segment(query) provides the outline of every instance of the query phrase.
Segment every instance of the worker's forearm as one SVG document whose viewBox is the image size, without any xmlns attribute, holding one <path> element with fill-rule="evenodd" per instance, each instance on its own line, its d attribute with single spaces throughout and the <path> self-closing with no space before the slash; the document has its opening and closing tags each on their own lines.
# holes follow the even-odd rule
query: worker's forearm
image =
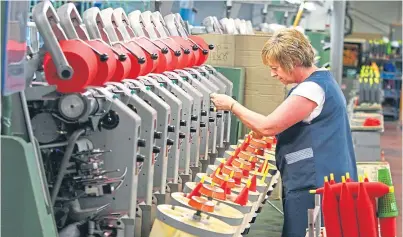
<svg viewBox="0 0 403 237">
<path fill-rule="evenodd" d="M 267 119 L 269 119 L 265 116 L 250 110 L 238 103 L 233 106 L 232 113 L 240 119 L 242 123 L 254 132 L 260 134 L 258 135 L 266 136 L 275 135 L 274 127 L 272 128 L 267 126 L 268 122 Z"/>
</svg>

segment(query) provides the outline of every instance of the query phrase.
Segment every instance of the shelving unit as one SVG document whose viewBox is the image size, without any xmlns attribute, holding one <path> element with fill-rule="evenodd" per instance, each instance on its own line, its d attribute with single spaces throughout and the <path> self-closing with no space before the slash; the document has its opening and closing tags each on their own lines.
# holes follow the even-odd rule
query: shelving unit
<svg viewBox="0 0 403 237">
<path fill-rule="evenodd" d="M 385 72 L 385 71 L 381 73 L 381 76 L 383 83 L 384 100 L 382 106 L 383 104 L 383 115 L 386 117 L 390 117 L 394 120 L 398 119 L 399 117 L 400 103 L 400 98 L 402 86 L 402 74 L 401 72 L 397 70 L 396 72 Z"/>
</svg>

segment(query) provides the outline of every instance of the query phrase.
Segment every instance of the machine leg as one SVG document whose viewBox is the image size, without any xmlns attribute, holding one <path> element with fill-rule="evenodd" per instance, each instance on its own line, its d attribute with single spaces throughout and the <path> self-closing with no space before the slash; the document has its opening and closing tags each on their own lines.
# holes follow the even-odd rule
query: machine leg
<svg viewBox="0 0 403 237">
<path fill-rule="evenodd" d="M 140 205 L 141 211 L 142 209 L 141 228 L 141 237 L 148 237 L 150 234 L 152 226 L 152 206 L 150 205 Z"/>
<path fill-rule="evenodd" d="M 168 203 L 167 201 L 168 193 L 162 194 L 158 193 L 153 195 L 156 197 L 158 205 L 162 204 L 166 204 Z"/>
<path fill-rule="evenodd" d="M 200 160 L 200 162 L 202 166 L 201 172 L 203 172 L 203 173 L 207 171 L 208 165 L 210 165 L 210 163 L 209 159 L 204 159 L 206 160 Z"/>
<path fill-rule="evenodd" d="M 217 157 L 224 157 L 224 154 L 226 150 L 228 150 L 224 144 L 224 147 L 217 147 Z"/>
<path fill-rule="evenodd" d="M 225 151 L 230 149 L 231 143 L 226 141 L 223 142 L 224 146 L 224 151 L 222 155 L 223 156 L 219 155 L 221 156 L 219 157 L 223 157 Z"/>
<path fill-rule="evenodd" d="M 218 156 L 218 153 L 209 153 L 209 155 L 210 165 L 214 165 L 215 161 Z"/>
<path fill-rule="evenodd" d="M 201 172 L 201 168 L 199 167 L 190 167 L 190 168 L 192 172 L 192 181 L 194 181 L 198 172 L 199 174 Z"/>
<path fill-rule="evenodd" d="M 192 180 L 192 176 L 190 175 L 185 175 L 187 174 L 183 175 L 180 175 L 180 176 L 182 180 L 183 185 L 184 184 L 188 182 L 191 182 Z"/>
<path fill-rule="evenodd" d="M 178 183 L 168 183 L 168 185 L 171 191 L 171 193 L 178 192 L 181 190 L 181 185 Z"/>
</svg>

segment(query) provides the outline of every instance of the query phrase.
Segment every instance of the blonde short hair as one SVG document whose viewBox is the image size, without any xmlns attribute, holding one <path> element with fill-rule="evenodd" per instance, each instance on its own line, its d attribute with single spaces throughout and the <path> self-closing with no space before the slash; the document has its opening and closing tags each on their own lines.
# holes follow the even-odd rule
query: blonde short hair
<svg viewBox="0 0 403 237">
<path fill-rule="evenodd" d="M 282 29 L 274 33 L 270 39 L 266 42 L 262 50 L 262 59 L 264 64 L 267 65 L 274 62 L 279 63 L 280 65 L 285 71 L 290 72 L 295 66 L 300 65 L 304 67 L 309 67 L 313 65 L 314 59 L 314 52 L 312 47 L 308 39 L 299 31 L 296 29 L 288 28 L 286 29 Z"/>
</svg>

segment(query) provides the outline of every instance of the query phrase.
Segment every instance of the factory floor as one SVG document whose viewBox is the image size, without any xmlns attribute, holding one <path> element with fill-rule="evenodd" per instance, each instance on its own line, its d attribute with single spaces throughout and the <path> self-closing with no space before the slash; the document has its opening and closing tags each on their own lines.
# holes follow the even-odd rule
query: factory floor
<svg viewBox="0 0 403 237">
<path fill-rule="evenodd" d="M 381 138 L 381 146 L 384 151 L 385 159 L 390 165 L 392 179 L 395 189 L 396 199 L 399 210 L 399 216 L 397 220 L 397 236 L 402 236 L 402 189 L 402 131 L 399 127 L 397 122 L 385 122 L 385 130 Z M 263 236 L 280 237 L 283 223 L 283 218 L 281 214 L 267 203 L 258 217 L 255 224 L 254 223 L 247 237 L 259 237 Z M 281 200 L 272 200 L 272 203 L 280 209 L 282 209 Z"/>
</svg>

